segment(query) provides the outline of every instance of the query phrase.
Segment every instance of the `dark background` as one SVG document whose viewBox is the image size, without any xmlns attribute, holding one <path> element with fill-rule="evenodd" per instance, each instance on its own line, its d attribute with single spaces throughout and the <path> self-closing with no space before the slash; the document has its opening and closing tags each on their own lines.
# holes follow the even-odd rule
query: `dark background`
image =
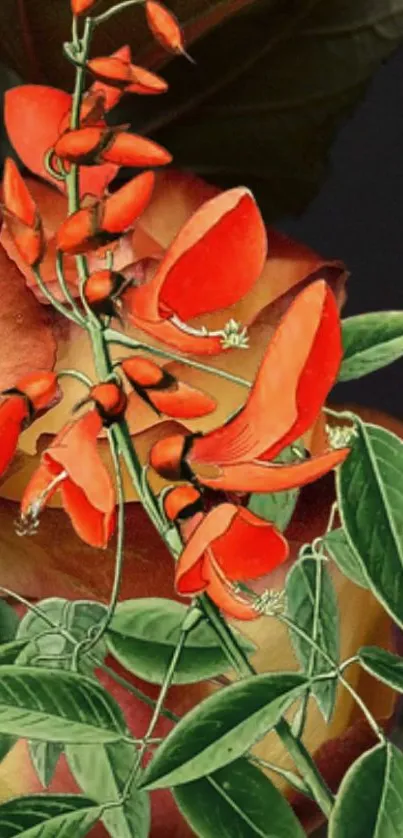
<svg viewBox="0 0 403 838">
<path fill-rule="evenodd" d="M 305 213 L 298 219 L 287 220 L 281 225 L 284 230 L 312 246 L 326 257 L 343 259 L 351 273 L 348 288 L 348 302 L 343 316 L 384 309 L 403 309 L 403 50 L 400 50 L 379 72 L 371 86 L 365 100 L 354 116 L 342 130 L 334 146 L 329 176 L 320 193 Z M 332 395 L 336 401 L 353 401 L 368 406 L 373 406 L 403 419 L 403 359 L 390 366 L 365 378 L 338 386 Z"/>
</svg>

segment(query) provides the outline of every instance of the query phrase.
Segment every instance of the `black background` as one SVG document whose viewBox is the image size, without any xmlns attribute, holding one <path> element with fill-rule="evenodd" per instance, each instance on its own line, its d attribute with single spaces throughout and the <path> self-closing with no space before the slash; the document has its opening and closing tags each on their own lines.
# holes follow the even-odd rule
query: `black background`
<svg viewBox="0 0 403 838">
<path fill-rule="evenodd" d="M 351 274 L 348 286 L 348 302 L 343 316 L 370 311 L 403 308 L 403 50 L 399 51 L 380 71 L 372 84 L 364 102 L 354 116 L 342 130 L 334 146 L 330 174 L 320 193 L 300 219 L 286 220 L 282 226 L 287 232 L 312 246 L 326 257 L 339 258 L 345 262 Z M 352 401 L 383 410 L 403 419 L 403 359 L 393 365 L 362 379 L 338 386 L 333 393 L 334 400 Z"/>
</svg>

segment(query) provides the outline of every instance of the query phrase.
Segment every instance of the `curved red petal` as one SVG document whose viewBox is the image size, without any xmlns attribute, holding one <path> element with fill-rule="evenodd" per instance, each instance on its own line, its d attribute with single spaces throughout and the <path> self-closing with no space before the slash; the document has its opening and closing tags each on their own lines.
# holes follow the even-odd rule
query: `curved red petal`
<svg viewBox="0 0 403 838">
<path fill-rule="evenodd" d="M 84 541 L 95 548 L 106 548 L 115 526 L 115 508 L 114 506 L 105 511 L 98 508 L 93 505 L 88 498 L 86 491 L 81 488 L 71 480 L 67 479 L 61 485 L 61 492 L 63 505 L 65 510 L 69 516 L 77 535 Z"/>
<path fill-rule="evenodd" d="M 156 311 L 153 320 L 144 319 L 136 316 L 137 304 L 137 294 L 140 288 L 129 288 L 122 297 L 128 319 L 133 325 L 170 347 L 177 349 L 184 353 L 203 356 L 217 355 L 224 351 L 221 340 L 221 336 L 189 332 L 182 329 L 170 320 L 157 319 Z"/>
<path fill-rule="evenodd" d="M 1 440 L 0 449 L 0 477 L 6 471 L 15 453 L 24 420 L 28 415 L 28 408 L 25 400 L 22 396 L 15 395 L 7 398 L 0 406 L 0 436 Z"/>
<path fill-rule="evenodd" d="M 16 387 L 27 396 L 36 411 L 42 410 L 48 407 L 55 399 L 58 394 L 58 384 L 56 374 L 51 371 L 41 370 L 27 374 L 18 380 Z"/>
<path fill-rule="evenodd" d="M 218 538 L 227 531 L 237 513 L 237 508 L 234 504 L 225 503 L 213 509 L 204 517 L 193 531 L 180 556 L 176 568 L 175 581 L 176 587 L 179 593 L 191 593 L 196 591 L 189 587 L 189 574 L 194 568 L 203 558 L 206 551 L 214 540 Z"/>
<path fill-rule="evenodd" d="M 226 584 L 224 579 L 221 578 L 213 562 L 206 560 L 204 566 L 204 574 L 207 579 L 207 586 L 206 591 L 215 604 L 230 617 L 237 620 L 249 621 L 257 619 L 261 616 L 256 610 L 232 590 L 231 586 Z"/>
<path fill-rule="evenodd" d="M 103 141 L 104 135 L 110 133 L 108 129 L 101 126 L 90 125 L 76 130 L 67 131 L 59 137 L 55 145 L 54 150 L 57 157 L 72 162 L 83 163 L 87 162 L 87 158 L 92 155 L 94 159 Z"/>
<path fill-rule="evenodd" d="M 102 421 L 97 411 L 92 410 L 64 428 L 44 454 L 45 461 L 51 461 L 66 470 L 72 482 L 78 487 L 83 490 L 91 506 L 107 516 L 111 515 L 115 507 L 115 493 L 110 475 L 100 457 L 97 446 L 97 438 L 102 428 Z"/>
<path fill-rule="evenodd" d="M 264 458 L 272 458 L 290 442 L 294 440 L 307 430 L 313 422 L 336 378 L 342 355 L 340 324 L 336 303 L 332 292 L 324 281 L 317 281 L 302 291 L 287 311 L 270 342 L 245 406 L 235 417 L 225 425 L 196 440 L 191 453 L 191 458 L 201 463 L 213 463 L 226 464 Z"/>
<path fill-rule="evenodd" d="M 215 410 L 217 406 L 216 400 L 202 391 L 188 385 L 182 382 L 178 382 L 176 387 L 173 386 L 164 390 L 148 390 L 147 393 L 154 406 L 162 413 L 173 418 L 184 419 L 191 419 L 201 417 L 207 415 Z"/>
<path fill-rule="evenodd" d="M 96 94 L 101 94 L 104 99 L 104 103 L 105 111 L 109 111 L 119 103 L 124 91 L 115 86 L 112 86 L 102 81 L 96 81 L 91 87 L 89 91 L 89 95 Z M 125 64 L 131 64 L 131 50 L 129 46 L 125 45 L 110 56 L 110 58 L 117 59 Z"/>
<path fill-rule="evenodd" d="M 69 216 L 60 226 L 56 236 L 56 249 L 71 255 L 83 253 L 92 249 L 96 249 L 99 245 L 97 237 L 99 233 L 98 220 L 99 212 L 96 206 L 81 209 Z"/>
<path fill-rule="evenodd" d="M 21 501 L 21 515 L 25 516 L 29 515 L 31 508 L 36 507 L 41 496 L 44 497 L 41 506 L 45 505 L 61 486 L 55 482 L 53 488 L 49 488 L 55 477 L 63 470 L 59 465 L 43 458 L 40 464 L 33 474 L 26 486 Z"/>
<path fill-rule="evenodd" d="M 74 15 L 79 16 L 84 14 L 92 8 L 97 0 L 71 0 L 71 8 Z"/>
<path fill-rule="evenodd" d="M 274 525 L 257 517 L 247 509 L 240 507 L 230 526 L 226 532 L 214 542 L 211 548 L 214 558 L 222 570 L 226 578 L 230 580 L 239 580 L 256 579 L 269 573 L 288 558 L 289 550 L 287 541 L 281 534 Z"/>
<path fill-rule="evenodd" d="M 102 153 L 102 159 L 108 162 L 114 163 L 120 166 L 130 166 L 140 168 L 166 165 L 172 161 L 172 156 L 166 149 L 154 142 L 144 137 L 126 132 L 122 132 L 115 135 L 112 141 Z"/>
<path fill-rule="evenodd" d="M 112 234 L 121 233 L 131 227 L 144 210 L 150 201 L 155 181 L 155 175 L 151 172 L 145 172 L 134 178 L 121 188 L 105 201 L 103 209 L 101 229 Z"/>
<path fill-rule="evenodd" d="M 277 492 L 305 485 L 318 479 L 342 463 L 351 451 L 348 447 L 319 455 L 305 461 L 291 465 L 277 465 L 262 461 L 255 461 L 231 464 L 215 468 L 210 466 L 208 475 L 203 467 L 199 469 L 197 463 L 192 463 L 192 469 L 196 474 L 201 483 L 216 490 L 250 492 Z"/>
<path fill-rule="evenodd" d="M 131 64 L 131 80 L 132 82 L 126 90 L 128 92 L 139 93 L 144 95 L 149 94 L 159 94 L 167 91 L 168 85 L 166 81 L 158 75 L 140 66 Z"/>
<path fill-rule="evenodd" d="M 3 198 L 6 209 L 26 225 L 34 228 L 37 222 L 38 211 L 34 200 L 24 180 L 21 175 L 17 166 L 13 159 L 7 158 L 4 165 L 3 184 Z"/>
<path fill-rule="evenodd" d="M 266 232 L 260 213 L 251 193 L 245 188 L 236 188 L 222 193 L 203 204 L 182 228 L 165 255 L 153 279 L 146 285 L 138 289 L 132 301 L 132 311 L 135 316 L 149 320 L 159 320 L 161 307 L 178 315 L 180 319 L 185 321 L 195 316 L 225 308 L 240 300 L 253 286 L 262 271 L 266 255 Z"/>
</svg>

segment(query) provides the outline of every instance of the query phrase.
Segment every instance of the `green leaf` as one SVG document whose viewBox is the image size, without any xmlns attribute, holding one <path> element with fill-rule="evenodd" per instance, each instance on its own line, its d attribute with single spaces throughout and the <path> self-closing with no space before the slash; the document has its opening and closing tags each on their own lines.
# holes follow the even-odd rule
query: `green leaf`
<svg viewBox="0 0 403 838">
<path fill-rule="evenodd" d="M 102 809 L 91 800 L 81 795 L 47 795 L 31 795 L 12 799 L 0 805 L 0 830 L 1 838 L 46 838 L 84 838 L 99 818 Z"/>
<path fill-rule="evenodd" d="M 0 762 L 2 761 L 12 748 L 16 742 L 16 737 L 5 734 L 0 734 Z"/>
<path fill-rule="evenodd" d="M 126 782 L 133 764 L 134 752 L 133 747 L 128 744 L 122 742 L 116 744 L 100 746 L 77 746 L 69 745 L 66 749 L 66 756 L 71 770 L 80 788 L 98 802 L 103 803 L 106 799 L 111 802 L 118 801 L 124 790 Z M 112 838 L 148 838 L 150 825 L 150 811 L 149 798 L 146 792 L 137 789 L 133 781 L 130 793 L 122 806 L 111 809 L 105 812 L 103 819 L 104 824 Z"/>
<path fill-rule="evenodd" d="M 256 515 L 274 524 L 280 531 L 284 531 L 290 522 L 295 509 L 299 494 L 299 489 L 293 489 L 282 492 L 268 493 L 252 493 L 247 507 Z M 298 460 L 296 453 L 297 446 L 288 446 L 274 461 L 288 464 Z"/>
<path fill-rule="evenodd" d="M 159 598 L 146 598 L 142 599 L 129 600 L 118 605 L 107 638 L 109 651 L 128 671 L 149 682 L 158 684 L 162 683 L 171 658 L 179 640 L 181 628 L 187 609 L 184 605 L 167 599 Z M 228 670 L 228 662 L 214 632 L 206 622 L 200 622 L 188 636 L 173 679 L 174 684 L 192 683 L 218 675 Z M 255 650 L 254 645 L 237 635 L 245 652 L 249 653 Z"/>
<path fill-rule="evenodd" d="M 18 658 L 18 663 L 24 666 L 29 665 L 42 666 L 70 670 L 75 643 L 71 642 L 58 631 L 58 627 L 67 632 L 78 642 L 84 641 L 93 627 L 100 625 L 107 612 L 107 607 L 100 603 L 83 600 L 71 601 L 61 598 L 51 598 L 38 603 L 37 607 L 43 613 L 44 617 L 39 616 L 36 612 L 28 612 L 20 623 L 17 637 L 28 642 Z M 98 664 L 102 663 L 106 654 L 106 642 L 102 640 L 91 649 L 91 660 L 85 655 L 79 657 L 79 670 L 90 676 Z M 57 627 L 52 628 L 50 622 Z"/>
<path fill-rule="evenodd" d="M 0 598 L 0 643 L 7 643 L 14 640 L 19 624 L 19 619 L 15 611 L 5 600 Z"/>
<path fill-rule="evenodd" d="M 403 355 L 403 312 L 397 311 L 382 311 L 350 317 L 343 321 L 342 328 L 344 355 L 339 375 L 339 381 L 346 381 L 360 378 L 393 362 Z"/>
<path fill-rule="evenodd" d="M 64 742 L 97 743 L 117 741 L 126 734 L 127 728 L 120 708 L 111 696 L 94 680 L 71 673 L 13 665 L 2 667 L 0 673 L 0 732 L 31 739 L 42 739 L 49 742 Z"/>
<path fill-rule="evenodd" d="M 339 619 L 337 598 L 330 575 L 327 569 L 325 560 L 319 558 L 302 558 L 295 563 L 287 576 L 286 587 L 286 594 L 288 617 L 319 645 L 330 658 L 337 663 L 339 659 Z M 313 649 L 311 645 L 295 632 L 290 629 L 292 643 L 299 661 L 307 675 L 312 676 L 327 672 L 331 669 L 331 663 Z M 337 679 L 313 683 L 311 690 L 326 720 L 329 721 L 334 708 L 337 686 Z"/>
<path fill-rule="evenodd" d="M 268 778 L 246 759 L 242 758 L 209 776 L 173 789 L 173 795 L 181 811 L 195 834 L 201 838 L 266 838 L 302 838 L 305 834 L 291 808 L 285 799 Z"/>
<path fill-rule="evenodd" d="M 342 573 L 357 585 L 364 588 L 368 588 L 368 583 L 361 568 L 361 563 L 359 558 L 349 542 L 345 533 L 341 527 L 328 533 L 323 540 L 323 544 L 330 556 L 338 566 Z"/>
<path fill-rule="evenodd" d="M 403 661 L 402 657 L 394 654 L 378 647 L 363 647 L 358 651 L 358 656 L 361 664 L 369 673 L 398 691 L 403 692 Z"/>
<path fill-rule="evenodd" d="M 358 421 L 357 433 L 351 453 L 336 474 L 338 504 L 344 529 L 350 544 L 357 555 L 362 572 L 375 595 L 399 624 L 403 627 L 403 443 L 398 437 L 382 428 Z"/>
<path fill-rule="evenodd" d="M 53 778 L 57 765 L 59 759 L 65 747 L 60 743 L 52 742 L 46 742 L 38 740 L 29 741 L 29 753 L 34 767 L 40 781 L 45 788 L 49 786 Z"/>
<path fill-rule="evenodd" d="M 177 785 L 205 776 L 235 760 L 274 727 L 290 704 L 300 695 L 307 683 L 304 677 L 296 673 L 257 675 L 232 685 L 204 700 L 179 722 L 157 750 L 153 759 L 144 770 L 141 786 L 151 789 Z"/>
<path fill-rule="evenodd" d="M 401 838 L 403 821 L 403 754 L 390 743 L 386 745 L 379 745 L 372 749 L 357 760 L 350 769 L 342 782 L 329 823 L 329 838 L 382 838 Z"/>
</svg>

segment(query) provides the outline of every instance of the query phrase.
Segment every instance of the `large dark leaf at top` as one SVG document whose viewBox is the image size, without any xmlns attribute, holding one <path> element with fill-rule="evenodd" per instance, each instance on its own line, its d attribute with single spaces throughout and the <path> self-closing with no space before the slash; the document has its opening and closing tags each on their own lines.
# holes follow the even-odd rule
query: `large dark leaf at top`
<svg viewBox="0 0 403 838">
<path fill-rule="evenodd" d="M 165 69 L 171 88 L 161 103 L 148 100 L 126 102 L 127 114 L 137 113 L 133 123 L 146 132 L 150 132 L 173 152 L 175 163 L 225 185 L 244 182 L 254 190 L 267 220 L 301 211 L 317 191 L 325 171 L 328 151 L 336 131 L 363 95 L 373 74 L 383 60 L 387 58 L 403 37 L 403 0 L 281 0 L 261 0 L 252 4 L 193 45 L 190 50 L 197 62 L 196 66 L 187 66 L 184 59 L 175 60 Z"/>
<path fill-rule="evenodd" d="M 136 129 L 152 135 L 173 151 L 175 166 L 189 169 L 223 185 L 245 183 L 254 190 L 267 220 L 301 211 L 317 191 L 325 170 L 328 150 L 337 129 L 357 105 L 378 65 L 390 55 L 403 37 L 403 0 L 227 0 L 170 0 L 166 3 L 176 12 L 188 36 L 189 50 L 198 63 L 194 67 L 183 58 L 169 60 L 163 71 L 171 86 L 168 94 L 158 97 L 129 97 L 121 105 L 117 119 L 130 120 Z M 68 2 L 63 0 L 20 0 L 18 7 L 25 10 L 25 27 L 17 26 L 11 3 L 0 3 L 1 58 L 21 72 L 55 84 L 70 82 L 59 46 L 69 35 Z M 162 54 L 152 50 L 145 26 L 142 6 L 130 9 L 97 31 L 93 51 L 104 54 L 130 40 L 135 58 L 157 66 Z M 97 10 L 114 4 L 103 0 Z M 21 44 L 23 33 L 28 51 Z"/>
</svg>

